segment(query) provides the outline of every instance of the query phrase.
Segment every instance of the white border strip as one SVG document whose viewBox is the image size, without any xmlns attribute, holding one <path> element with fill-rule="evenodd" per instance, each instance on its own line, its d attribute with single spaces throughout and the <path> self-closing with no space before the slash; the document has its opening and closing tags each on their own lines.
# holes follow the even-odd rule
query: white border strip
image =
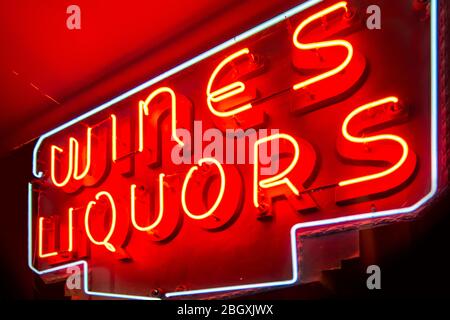
<svg viewBox="0 0 450 320">
<path fill-rule="evenodd" d="M 159 298 L 155 298 L 143 296 L 139 296 L 113 293 L 99 292 L 89 290 L 88 281 L 88 276 L 89 272 L 88 265 L 87 261 L 83 260 L 78 261 L 63 265 L 41 271 L 36 269 L 33 264 L 32 243 L 32 222 L 33 200 L 33 194 L 32 185 L 30 182 L 28 185 L 28 253 L 28 265 L 31 270 L 38 275 L 42 275 L 54 272 L 63 270 L 70 267 L 81 265 L 83 268 L 83 289 L 85 293 L 90 295 L 114 298 L 130 299 L 149 300 L 160 300 Z"/>
<path fill-rule="evenodd" d="M 291 9 L 233 38 L 197 56 L 165 72 L 130 90 L 107 102 L 71 120 L 42 135 L 37 141 L 33 151 L 32 168 L 33 175 L 37 178 L 41 178 L 43 173 L 37 169 L 37 158 L 38 152 L 43 140 L 101 111 L 106 109 L 119 102 L 167 78 L 223 50 L 256 34 L 278 23 L 323 1 L 324 0 L 310 0 Z"/>
<path fill-rule="evenodd" d="M 415 204 L 407 208 L 395 209 L 374 213 L 368 213 L 310 222 L 296 224 L 292 227 L 290 232 L 291 240 L 292 270 L 293 274 L 291 279 L 287 280 L 252 284 L 221 287 L 187 291 L 166 293 L 166 297 L 172 297 L 231 291 L 251 289 L 269 287 L 291 285 L 297 282 L 299 278 L 298 269 L 297 243 L 296 238 L 297 230 L 306 228 L 323 226 L 369 219 L 379 218 L 414 212 L 430 200 L 436 194 L 438 185 L 438 82 L 438 0 L 431 0 L 431 67 L 432 71 L 431 84 L 431 117 L 432 121 L 431 126 L 431 189 L 429 193 Z"/>
<path fill-rule="evenodd" d="M 167 293 L 166 298 L 212 293 L 291 285 L 297 282 L 299 278 L 296 234 L 299 229 L 322 226 L 391 216 L 414 212 L 430 200 L 437 193 L 438 179 L 438 58 L 438 0 L 431 0 L 431 120 L 431 188 L 429 193 L 415 204 L 410 207 L 390 210 L 374 213 L 369 213 L 297 224 L 292 227 L 290 232 L 291 242 L 292 277 L 287 280 L 240 285 Z M 37 172 L 36 162 L 38 150 L 44 139 L 94 114 L 99 112 L 128 97 L 170 76 L 227 48 L 300 12 L 323 1 L 321 0 L 310 0 L 251 29 L 234 38 L 229 40 L 166 72 L 117 97 L 82 115 L 50 131 L 40 137 L 35 146 L 33 153 L 33 175 L 38 178 L 42 177 L 42 172 Z M 84 290 L 87 294 L 112 298 L 155 300 L 159 300 L 159 298 L 121 294 L 90 291 L 88 287 L 88 263 L 83 260 L 40 271 L 33 266 L 32 257 L 32 185 L 30 182 L 28 190 L 28 265 L 33 272 L 42 275 L 77 265 L 82 265 L 84 270 Z"/>
</svg>

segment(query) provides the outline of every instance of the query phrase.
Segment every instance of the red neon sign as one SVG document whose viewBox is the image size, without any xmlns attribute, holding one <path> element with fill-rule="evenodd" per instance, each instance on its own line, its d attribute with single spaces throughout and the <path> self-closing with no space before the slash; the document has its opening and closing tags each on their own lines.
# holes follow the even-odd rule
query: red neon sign
<svg viewBox="0 0 450 320">
<path fill-rule="evenodd" d="M 33 168 L 36 179 L 30 189 L 30 253 L 30 266 L 39 273 L 82 262 L 91 269 L 91 287 L 85 289 L 92 293 L 121 297 L 147 297 L 155 287 L 167 298 L 294 284 L 298 278 L 295 236 L 302 227 L 318 227 L 413 212 L 434 194 L 436 184 L 433 103 L 433 90 L 419 90 L 403 79 L 425 80 L 435 67 L 411 68 L 420 56 L 434 54 L 431 48 L 420 48 L 407 59 L 383 52 L 389 47 L 396 52 L 403 49 L 398 30 L 389 30 L 390 37 L 372 37 L 361 22 L 360 9 L 347 2 L 311 1 L 290 11 L 289 24 L 276 19 L 264 26 L 264 37 L 255 28 L 254 34 L 202 60 L 196 61 L 177 73 L 77 119 L 43 136 L 36 145 Z M 114 269 L 115 287 L 95 280 L 95 268 Z M 392 19 L 399 19 L 406 24 L 417 24 L 413 17 L 403 14 L 404 6 L 391 8 Z M 429 26 L 422 25 L 418 36 L 431 40 Z M 384 85 L 388 77 L 392 86 Z"/>
</svg>

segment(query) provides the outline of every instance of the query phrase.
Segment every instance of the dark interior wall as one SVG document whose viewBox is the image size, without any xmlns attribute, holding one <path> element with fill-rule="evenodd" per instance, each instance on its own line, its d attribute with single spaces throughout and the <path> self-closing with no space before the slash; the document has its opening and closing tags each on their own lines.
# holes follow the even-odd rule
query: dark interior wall
<svg viewBox="0 0 450 320">
<path fill-rule="evenodd" d="M 30 179 L 30 164 L 32 145 L 27 145 L 17 150 L 12 152 L 0 160 L 1 175 L 4 181 L 0 187 L 1 192 L 1 217 L 0 248 L 1 255 L 0 260 L 0 283 L 1 287 L 0 298 L 19 299 L 26 299 L 33 298 L 33 276 L 27 265 L 27 184 Z"/>
</svg>

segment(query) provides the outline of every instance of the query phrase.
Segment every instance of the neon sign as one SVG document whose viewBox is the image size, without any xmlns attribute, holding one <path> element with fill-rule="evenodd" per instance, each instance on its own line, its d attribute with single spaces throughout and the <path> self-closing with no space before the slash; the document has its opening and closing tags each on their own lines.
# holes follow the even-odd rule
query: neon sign
<svg viewBox="0 0 450 320">
<path fill-rule="evenodd" d="M 292 9 L 45 134 L 37 141 L 33 155 L 33 180 L 29 186 L 29 266 L 39 275 L 79 264 L 85 268 L 85 291 L 90 294 L 111 297 L 153 299 L 200 295 L 295 284 L 299 278 L 296 242 L 298 232 L 304 228 L 316 228 L 415 212 L 434 196 L 437 186 L 436 1 L 432 1 L 431 24 L 421 23 L 419 36 L 429 40 L 430 48 L 419 48 L 409 60 L 377 50 L 387 44 L 384 37 L 371 37 L 356 14 L 360 10 L 351 3 L 313 0 Z M 216 147 L 231 143 L 233 153 L 244 153 L 246 161 L 225 161 Z M 96 267 L 114 270 L 115 287 L 96 281 Z M 409 15 L 402 15 L 403 6 L 394 7 L 393 18 L 408 24 L 420 22 Z M 430 89 L 420 90 L 402 77 L 423 81 L 432 72 Z M 390 30 L 392 50 L 402 50 L 399 31 Z M 412 69 L 414 58 L 430 55 L 431 65 Z M 162 295 L 155 297 L 150 294 L 156 287 Z M 225 129 L 234 129 L 237 135 L 224 134 Z M 260 128 L 278 131 L 263 134 Z M 392 79 L 390 88 L 384 84 L 387 78 Z M 193 124 L 199 121 L 203 124 L 200 130 Z"/>
</svg>

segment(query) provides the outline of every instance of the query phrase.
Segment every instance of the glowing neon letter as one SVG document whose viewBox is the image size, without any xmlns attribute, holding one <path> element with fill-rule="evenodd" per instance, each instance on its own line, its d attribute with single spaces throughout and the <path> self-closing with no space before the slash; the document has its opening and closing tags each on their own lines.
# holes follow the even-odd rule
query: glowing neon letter
<svg viewBox="0 0 450 320">
<path fill-rule="evenodd" d="M 62 153 L 63 151 L 64 150 L 54 145 L 51 146 L 51 179 L 54 185 L 58 187 L 62 187 L 66 185 L 69 181 L 73 173 L 73 146 L 72 142 L 69 142 L 68 168 L 66 176 L 61 182 L 58 182 L 56 176 L 56 158 L 55 151 Z"/>
<path fill-rule="evenodd" d="M 73 249 L 73 208 L 69 208 L 68 217 L 68 249 L 67 251 L 71 252 Z"/>
<path fill-rule="evenodd" d="M 222 200 L 224 194 L 225 188 L 225 174 L 222 166 L 219 161 L 213 158 L 203 158 L 198 161 L 198 165 L 200 166 L 204 163 L 213 163 L 218 169 L 220 174 L 221 182 L 219 194 L 215 202 L 208 211 L 202 214 L 193 214 L 188 208 L 186 202 L 186 192 L 189 181 L 193 173 L 198 170 L 198 166 L 194 165 L 188 172 L 183 183 L 181 196 L 182 202 L 182 206 L 184 211 L 190 218 L 198 220 L 204 219 L 208 217 L 213 214 L 218 207 Z"/>
<path fill-rule="evenodd" d="M 105 196 L 109 200 L 111 208 L 111 225 L 108 233 L 103 240 L 99 241 L 95 240 L 92 235 L 90 230 L 89 223 L 89 218 L 90 212 L 92 208 L 96 203 L 95 201 L 90 201 L 87 206 L 85 214 L 85 225 L 86 233 L 91 242 L 97 245 L 102 245 L 106 247 L 109 251 L 114 252 L 117 250 L 115 248 L 109 241 L 115 229 L 116 221 L 116 209 L 114 201 L 112 197 L 107 191 L 102 191 L 96 194 L 95 199 L 98 200 L 101 196 Z"/>
<path fill-rule="evenodd" d="M 75 138 L 71 137 L 69 140 L 72 145 L 73 142 L 74 156 L 73 161 L 74 163 L 73 176 L 75 180 L 80 180 L 84 178 L 86 176 L 90 169 L 91 159 L 91 138 L 92 128 L 89 127 L 87 130 L 87 135 L 86 156 L 86 163 L 84 171 L 80 174 L 78 173 L 79 149 L 79 144 L 77 140 Z"/>
<path fill-rule="evenodd" d="M 40 258 L 46 258 L 57 255 L 57 252 L 55 251 L 47 253 L 43 253 L 43 222 L 44 218 L 40 216 L 39 221 L 39 228 L 38 235 L 39 233 L 38 242 L 38 253 Z"/>
<path fill-rule="evenodd" d="M 315 14 L 302 21 L 295 31 L 293 36 L 293 40 L 295 47 L 301 50 L 309 50 L 340 46 L 346 48 L 348 52 L 346 59 L 337 67 L 324 73 L 294 85 L 292 89 L 298 90 L 312 84 L 338 74 L 346 68 L 350 62 L 353 56 L 353 48 L 351 44 L 344 40 L 333 40 L 306 44 L 299 42 L 298 38 L 301 31 L 308 25 L 314 21 L 320 19 L 336 10 L 343 9 L 347 12 L 348 10 L 346 1 L 342 1 Z"/>
<path fill-rule="evenodd" d="M 176 94 L 171 88 L 167 87 L 161 87 L 152 92 L 146 99 L 145 101 L 140 101 L 139 104 L 139 152 L 142 152 L 144 149 L 144 132 L 143 117 L 144 115 L 149 116 L 149 111 L 148 106 L 153 99 L 157 96 L 162 93 L 167 93 L 171 96 L 172 118 L 171 117 L 172 122 L 171 126 L 173 140 L 174 139 L 179 145 L 184 146 L 184 143 L 177 137 L 176 132 L 177 125 L 176 122 Z"/>
<path fill-rule="evenodd" d="M 345 186 L 362 182 L 377 179 L 389 175 L 401 167 L 405 162 L 408 156 L 408 152 L 409 150 L 408 145 L 404 139 L 396 135 L 388 134 L 384 134 L 368 137 L 355 137 L 348 133 L 348 125 L 352 118 L 353 118 L 358 114 L 362 112 L 381 105 L 391 103 L 398 103 L 398 97 L 388 97 L 383 99 L 375 101 L 359 107 L 352 111 L 344 120 L 342 128 L 342 134 L 348 141 L 356 143 L 368 143 L 377 141 L 388 140 L 394 141 L 400 144 L 403 150 L 402 156 L 397 163 L 385 171 L 356 178 L 346 180 L 339 182 L 339 186 Z"/>
<path fill-rule="evenodd" d="M 146 227 L 140 227 L 136 221 L 135 206 L 135 193 L 136 185 L 132 184 L 130 188 L 130 193 L 131 201 L 130 205 L 131 211 L 131 220 L 133 225 L 137 230 L 144 231 L 149 231 L 153 229 L 158 226 L 161 221 L 163 217 L 164 209 L 164 176 L 165 176 L 162 172 L 159 176 L 159 210 L 158 215 L 155 221 L 150 225 Z"/>
<path fill-rule="evenodd" d="M 299 196 L 299 191 L 293 184 L 286 175 L 290 173 L 297 163 L 300 155 L 300 150 L 297 141 L 291 136 L 287 134 L 276 134 L 259 139 L 255 142 L 254 147 L 254 167 L 253 190 L 253 202 L 255 207 L 259 207 L 258 195 L 258 191 L 259 187 L 264 188 L 270 188 L 284 184 L 286 184 L 292 191 L 295 195 Z M 264 179 L 259 182 L 259 145 L 276 139 L 283 139 L 289 141 L 293 145 L 294 149 L 294 156 L 291 163 L 285 170 L 278 174 L 270 178 Z"/>
<path fill-rule="evenodd" d="M 51 147 L 51 179 L 54 185 L 58 187 L 64 187 L 69 181 L 72 176 L 76 180 L 80 180 L 84 178 L 90 170 L 91 160 L 91 136 L 92 128 L 88 128 L 87 131 L 86 161 L 86 164 L 83 172 L 80 175 L 78 166 L 80 149 L 79 151 L 79 142 L 71 136 L 69 139 L 68 170 L 66 176 L 61 182 L 57 181 L 56 174 L 56 151 L 62 154 L 63 150 L 57 146 L 53 145 Z"/>
<path fill-rule="evenodd" d="M 117 119 L 115 115 L 113 113 L 111 116 L 111 135 L 112 133 L 111 140 L 111 149 L 112 155 L 111 153 L 111 158 L 113 162 L 116 162 L 117 158 Z"/>
<path fill-rule="evenodd" d="M 213 107 L 212 102 L 219 102 L 224 100 L 228 98 L 244 92 L 245 88 L 245 84 L 240 81 L 234 82 L 219 89 L 211 92 L 213 83 L 218 73 L 222 70 L 225 65 L 239 57 L 245 54 L 249 54 L 249 48 L 245 48 L 241 50 L 232 54 L 225 59 L 216 67 L 211 76 L 208 82 L 206 94 L 207 94 L 207 104 L 211 113 L 219 117 L 226 117 L 233 116 L 251 108 L 253 106 L 249 103 L 229 111 L 218 111 Z"/>
</svg>

